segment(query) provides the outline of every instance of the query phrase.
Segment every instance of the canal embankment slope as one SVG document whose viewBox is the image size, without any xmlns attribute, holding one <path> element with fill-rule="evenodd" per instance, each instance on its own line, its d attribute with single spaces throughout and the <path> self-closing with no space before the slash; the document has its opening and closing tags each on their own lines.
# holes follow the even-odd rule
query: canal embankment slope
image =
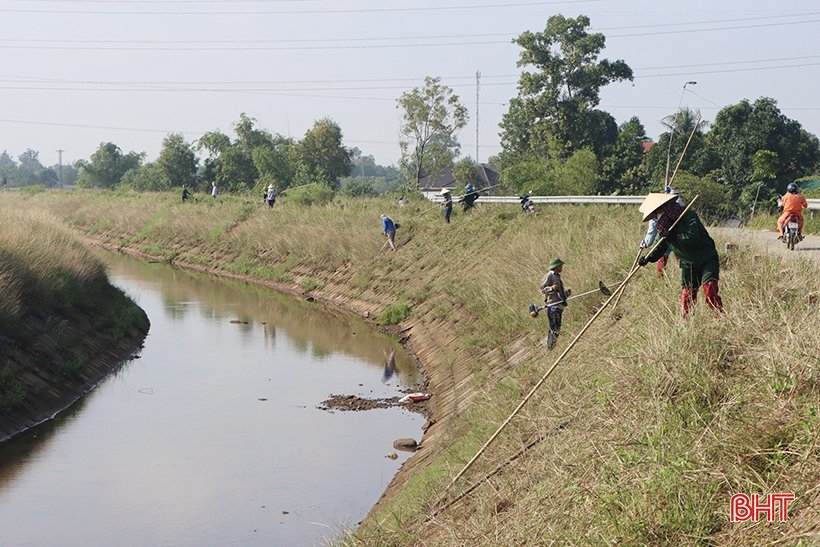
<svg viewBox="0 0 820 547">
<path fill-rule="evenodd" d="M 76 402 L 138 350 L 149 328 L 148 319 L 139 307 L 109 283 L 103 265 L 92 254 L 76 233 L 61 226 L 53 217 L 36 213 L 26 213 L 3 207 L 3 223 L 0 227 L 0 442 L 7 440 L 53 417 Z"/>
<path fill-rule="evenodd" d="M 202 197 L 183 204 L 176 195 L 93 192 L 49 193 L 28 199 L 24 206 L 44 208 L 95 243 L 222 275 L 231 275 L 353 311 L 406 337 L 427 376 L 431 416 L 420 450 L 409 459 L 365 522 L 341 541 L 366 545 L 561 544 L 732 544 L 815 541 L 820 521 L 820 450 L 815 442 L 820 429 L 820 335 L 815 333 L 820 279 L 815 261 L 770 252 L 727 233 L 714 234 L 721 254 L 721 289 L 727 312 L 718 318 L 703 304 L 685 321 L 679 315 L 679 273 L 673 262 L 662 279 L 649 267 L 634 276 L 617 308 L 601 314 L 489 447 L 481 448 L 519 405 L 603 303 L 600 293 L 573 300 L 564 314 L 563 332 L 553 352 L 544 348 L 545 318 L 530 318 L 527 304 L 539 304 L 537 287 L 551 257 L 565 260 L 564 282 L 579 294 L 604 283 L 613 287 L 628 274 L 644 229 L 636 209 L 622 206 L 558 206 L 541 208 L 537 215 L 522 215 L 515 206 L 481 207 L 446 224 L 427 201 L 345 200 L 307 207 L 283 199 L 271 211 L 259 200 L 236 196 Z M 758 525 L 729 522 L 729 499 L 734 493 L 764 494 L 793 491 L 788 521 Z M 384 212 L 400 223 L 396 252 L 385 250 L 378 217 Z M 480 450 L 481 454 L 454 485 L 451 481 Z"/>
</svg>

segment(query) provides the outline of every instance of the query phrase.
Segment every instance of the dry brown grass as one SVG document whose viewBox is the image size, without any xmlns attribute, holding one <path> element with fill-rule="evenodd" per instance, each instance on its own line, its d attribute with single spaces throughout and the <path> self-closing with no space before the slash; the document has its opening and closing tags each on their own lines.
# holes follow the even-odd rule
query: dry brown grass
<svg viewBox="0 0 820 547">
<path fill-rule="evenodd" d="M 405 302 L 411 309 L 410 323 L 445 328 L 456 335 L 439 367 L 463 362 L 473 373 L 468 385 L 457 386 L 465 403 L 450 424 L 440 454 L 360 528 L 341 541 L 353 545 L 657 545 L 766 544 L 787 538 L 817 541 L 820 413 L 818 303 L 807 295 L 820 293 L 816 265 L 793 257 L 760 256 L 744 247 L 723 258 L 721 288 L 727 311 L 718 320 L 702 301 L 688 320 L 680 319 L 678 270 L 671 260 L 665 279 L 658 279 L 652 267 L 637 273 L 615 312 L 605 312 L 537 393 L 447 495 L 445 502 L 468 490 L 470 494 L 442 509 L 438 505 L 449 483 L 516 406 L 603 301 L 597 294 L 574 300 L 564 314 L 564 331 L 553 353 L 542 347 L 546 318 L 531 319 L 525 311 L 530 302 L 539 303 L 537 286 L 551 257 L 565 259 L 564 280 L 577 293 L 625 278 L 645 229 L 634 210 L 617 207 L 542 207 L 537 216 L 522 216 L 514 206 L 480 207 L 468 216 L 458 212 L 449 226 L 423 201 L 403 208 L 383 200 L 345 201 L 303 209 L 280 199 L 272 212 L 259 202 L 228 196 L 184 205 L 167 195 L 140 196 L 140 212 L 131 211 L 136 201 L 126 196 L 81 194 L 39 197 L 37 203 L 65 215 L 79 229 L 174 257 L 294 284 L 315 279 L 317 291 L 391 305 Z M 789 523 L 734 524 L 727 521 L 731 493 L 795 492 Z M 398 253 L 383 252 L 378 216 L 383 211 L 401 223 Z M 515 367 L 507 359 L 517 353 Z"/>
</svg>

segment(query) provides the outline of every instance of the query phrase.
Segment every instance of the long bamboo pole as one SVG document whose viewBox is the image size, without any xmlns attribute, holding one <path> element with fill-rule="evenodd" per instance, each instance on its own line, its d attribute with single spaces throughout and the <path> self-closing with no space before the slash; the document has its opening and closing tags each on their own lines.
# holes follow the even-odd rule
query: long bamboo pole
<svg viewBox="0 0 820 547">
<path fill-rule="evenodd" d="M 641 256 L 642 250 L 644 250 L 640 247 L 636 256 L 630 269 L 631 272 L 636 266 Z M 613 304 L 613 309 L 616 308 L 624 291 L 621 291 L 618 297 Z"/>
<path fill-rule="evenodd" d="M 682 162 L 683 158 L 694 135 L 699 126 L 701 118 L 700 113 L 697 118 L 693 127 L 692 131 L 689 136 L 685 146 L 678 161 L 671 177 L 667 182 L 667 186 L 671 186 L 672 182 L 674 179 Z"/>
<path fill-rule="evenodd" d="M 630 272 L 626 278 L 593 316 L 584 326 L 567 347 L 559 356 L 552 365 L 513 411 L 497 429 L 479 450 L 455 476 L 444 490 L 444 495 L 452 487 L 477 460 L 480 456 L 495 440 L 511 421 L 526 404 L 557 367 L 563 359 L 574 347 L 580 339 L 616 296 L 622 292 L 635 273 L 640 270 L 640 266 L 635 266 Z M 697 194 L 689 203 L 681 214 L 670 227 L 669 232 L 676 226 L 697 199 Z M 661 236 L 649 252 L 652 253 L 666 238 Z"/>
</svg>

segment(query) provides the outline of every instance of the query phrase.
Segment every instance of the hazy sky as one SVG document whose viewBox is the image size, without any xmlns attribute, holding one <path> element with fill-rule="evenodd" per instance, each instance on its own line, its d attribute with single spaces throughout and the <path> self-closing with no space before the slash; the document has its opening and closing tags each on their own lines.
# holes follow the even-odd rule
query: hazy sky
<svg viewBox="0 0 820 547">
<path fill-rule="evenodd" d="M 258 127 L 299 140 L 317 119 L 329 117 L 341 126 L 346 146 L 358 148 L 384 166 L 399 162 L 398 133 L 402 115 L 395 103 L 401 93 L 422 85 L 425 76 L 440 76 L 470 110 L 470 122 L 460 135 L 463 155 L 484 161 L 499 152 L 499 124 L 508 100 L 517 94 L 519 48 L 510 41 L 524 31 L 542 31 L 550 15 L 590 16 L 592 31 L 606 34 L 606 48 L 600 57 L 627 61 L 636 79 L 604 88 L 600 108 L 609 112 L 621 123 L 637 115 L 654 141 L 663 130 L 661 120 L 682 106 L 700 110 L 705 120 L 712 121 L 718 109 L 746 98 L 773 97 L 784 115 L 800 122 L 807 131 L 820 136 L 820 1 L 694 0 L 679 1 L 609 0 L 526 1 L 500 0 L 0 0 L 0 146 L 16 159 L 27 147 L 38 151 L 43 165 L 56 165 L 60 148 L 64 165 L 90 156 L 102 142 L 114 142 L 125 152 L 145 152 L 153 162 L 167 133 L 180 131 L 190 143 L 212 129 L 229 133 L 242 112 L 256 119 Z"/>
</svg>

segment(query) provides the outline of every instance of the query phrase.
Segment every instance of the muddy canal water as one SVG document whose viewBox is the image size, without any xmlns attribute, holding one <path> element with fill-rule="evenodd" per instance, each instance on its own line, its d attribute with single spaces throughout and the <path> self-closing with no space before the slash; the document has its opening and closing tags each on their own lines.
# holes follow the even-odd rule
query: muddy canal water
<svg viewBox="0 0 820 547">
<path fill-rule="evenodd" d="M 365 323 L 309 302 L 245 284 L 212 278 L 117 255 L 104 255 L 113 282 L 122 288 L 147 312 L 152 325 L 142 351 L 83 400 L 47 424 L 0 446 L 0 546 L 133 546 L 322 545 L 358 523 L 380 496 L 409 453 L 393 451 L 392 442 L 401 437 L 420 439 L 423 417 L 399 407 L 358 412 L 329 411 L 316 408 L 332 394 L 348 394 L 371 398 L 399 396 L 422 380 L 394 338 L 371 331 Z M 396 349 L 396 372 L 385 369 L 386 354 Z"/>
</svg>

